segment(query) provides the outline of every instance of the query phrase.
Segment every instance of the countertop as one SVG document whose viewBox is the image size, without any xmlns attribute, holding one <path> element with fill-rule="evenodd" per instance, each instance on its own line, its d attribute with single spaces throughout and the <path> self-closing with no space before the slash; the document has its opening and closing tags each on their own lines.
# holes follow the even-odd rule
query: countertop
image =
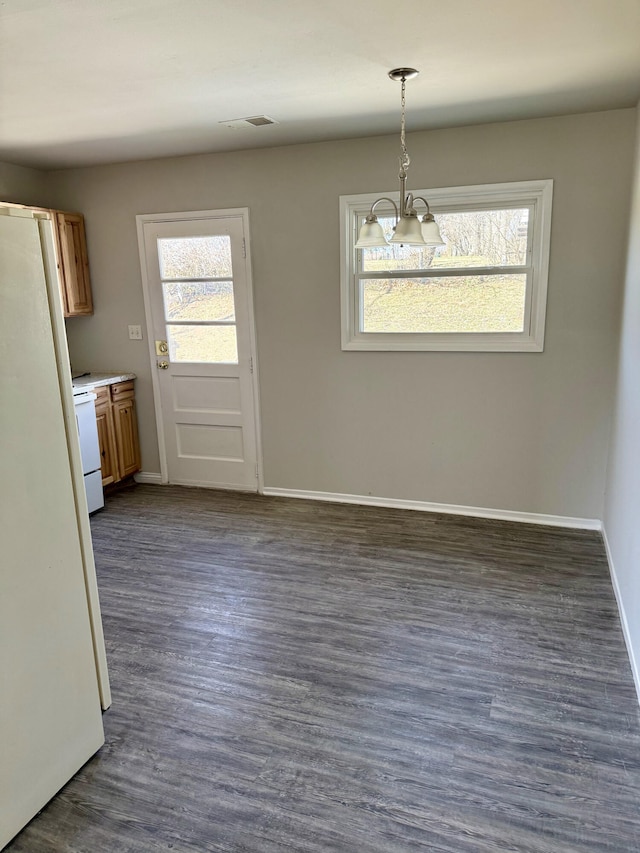
<svg viewBox="0 0 640 853">
<path fill-rule="evenodd" d="M 88 391 L 98 387 L 131 380 L 134 380 L 137 376 L 133 373 L 101 373 L 93 372 L 88 375 L 72 379 L 72 384 L 74 388 L 82 388 Z"/>
</svg>

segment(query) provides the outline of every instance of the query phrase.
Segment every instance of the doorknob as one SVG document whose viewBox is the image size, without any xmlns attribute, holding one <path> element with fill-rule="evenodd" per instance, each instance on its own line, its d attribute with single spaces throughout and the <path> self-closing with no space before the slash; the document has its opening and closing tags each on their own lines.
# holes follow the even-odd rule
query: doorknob
<svg viewBox="0 0 640 853">
<path fill-rule="evenodd" d="M 167 361 L 161 361 L 157 363 L 158 368 L 161 369 L 165 370 L 169 368 L 169 362 Z"/>
</svg>

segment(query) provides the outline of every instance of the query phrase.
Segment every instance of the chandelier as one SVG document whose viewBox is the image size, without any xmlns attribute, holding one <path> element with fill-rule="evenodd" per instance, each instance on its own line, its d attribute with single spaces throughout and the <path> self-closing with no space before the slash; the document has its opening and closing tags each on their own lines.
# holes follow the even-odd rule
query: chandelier
<svg viewBox="0 0 640 853">
<path fill-rule="evenodd" d="M 396 82 L 401 82 L 401 121 L 400 144 L 401 148 L 399 160 L 400 201 L 399 206 L 390 197 L 381 197 L 372 204 L 370 211 L 361 227 L 355 249 L 383 247 L 389 244 L 398 244 L 410 246 L 440 246 L 444 245 L 438 226 L 430 210 L 428 202 L 423 198 L 406 192 L 407 171 L 410 164 L 410 158 L 406 147 L 405 104 L 406 81 L 417 76 L 419 72 L 412 68 L 397 68 L 389 71 L 389 77 Z M 391 203 L 395 212 L 395 222 L 392 235 L 388 242 L 374 211 L 379 204 L 386 201 Z M 418 201 L 426 206 L 426 211 L 420 222 L 415 206 Z"/>
</svg>

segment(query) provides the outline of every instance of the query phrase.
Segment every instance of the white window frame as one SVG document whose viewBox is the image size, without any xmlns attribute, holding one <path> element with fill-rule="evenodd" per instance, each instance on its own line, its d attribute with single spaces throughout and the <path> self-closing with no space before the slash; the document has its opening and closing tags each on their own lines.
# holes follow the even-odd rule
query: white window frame
<svg viewBox="0 0 640 853">
<path fill-rule="evenodd" d="M 553 180 L 547 179 L 521 182 L 415 190 L 413 195 L 427 197 L 432 213 L 459 212 L 506 207 L 528 207 L 531 211 L 530 217 L 526 265 L 509 268 L 509 272 L 527 274 L 524 326 L 523 332 L 394 333 L 364 332 L 360 330 L 360 314 L 359 277 L 365 277 L 362 268 L 362 251 L 355 249 L 360 220 L 369 212 L 372 203 L 382 196 L 396 197 L 392 191 L 340 196 L 341 247 L 341 289 L 342 349 L 364 351 L 452 351 L 543 352 L 548 278 Z M 470 268 L 467 272 L 475 274 L 504 273 L 505 268 Z M 380 216 L 389 215 L 392 211 L 382 211 L 381 206 L 375 210 Z M 439 267 L 434 275 L 441 277 L 448 271 Z M 459 266 L 454 273 L 461 275 Z"/>
</svg>

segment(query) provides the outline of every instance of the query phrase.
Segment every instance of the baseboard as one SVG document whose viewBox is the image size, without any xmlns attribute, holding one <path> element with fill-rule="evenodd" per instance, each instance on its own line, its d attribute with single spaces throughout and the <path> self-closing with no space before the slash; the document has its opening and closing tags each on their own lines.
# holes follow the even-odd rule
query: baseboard
<svg viewBox="0 0 640 853">
<path fill-rule="evenodd" d="M 602 530 L 602 524 L 599 519 L 562 516 L 479 507 L 370 496 L 312 491 L 265 487 L 262 493 L 268 496 L 286 497 L 340 503 L 355 504 L 475 517 L 577 529 Z M 162 485 L 161 473 L 152 472 L 139 472 L 133 476 L 135 481 L 142 484 Z M 255 488 L 240 486 L 233 484 L 218 484 L 214 488 L 241 491 L 255 491 Z M 188 486 L 211 488 L 209 484 L 197 481 L 181 481 L 173 484 Z"/>
<path fill-rule="evenodd" d="M 178 480 L 172 479 L 171 485 L 200 488 L 205 489 L 257 493 L 257 481 L 255 485 L 249 485 L 229 483 L 217 483 L 213 485 L 207 481 L 189 480 Z"/>
<path fill-rule="evenodd" d="M 630 663 L 637 695 L 640 703 L 640 673 L 634 652 L 625 609 L 619 586 L 614 563 L 605 527 L 603 524 L 602 533 L 613 589 L 616 600 L 623 633 Z"/>
<path fill-rule="evenodd" d="M 599 519 L 570 517 L 468 506 L 369 496 L 264 487 L 263 494 L 270 496 L 288 497 L 312 500 L 414 510 L 419 511 L 512 521 L 524 523 L 582 529 L 600 530 L 602 525 Z"/>
<path fill-rule="evenodd" d="M 258 488 L 249 486 L 234 484 L 217 484 L 213 487 L 210 483 L 194 480 L 172 480 L 171 485 L 225 490 L 238 491 L 256 492 Z M 138 483 L 142 484 L 161 485 L 169 485 L 162 482 L 162 477 L 160 473 L 141 471 L 134 475 L 134 480 Z"/>
<path fill-rule="evenodd" d="M 150 472 L 146 472 L 140 471 L 134 475 L 134 480 L 138 483 L 145 484 L 162 485 L 162 478 L 160 473 Z"/>
</svg>

